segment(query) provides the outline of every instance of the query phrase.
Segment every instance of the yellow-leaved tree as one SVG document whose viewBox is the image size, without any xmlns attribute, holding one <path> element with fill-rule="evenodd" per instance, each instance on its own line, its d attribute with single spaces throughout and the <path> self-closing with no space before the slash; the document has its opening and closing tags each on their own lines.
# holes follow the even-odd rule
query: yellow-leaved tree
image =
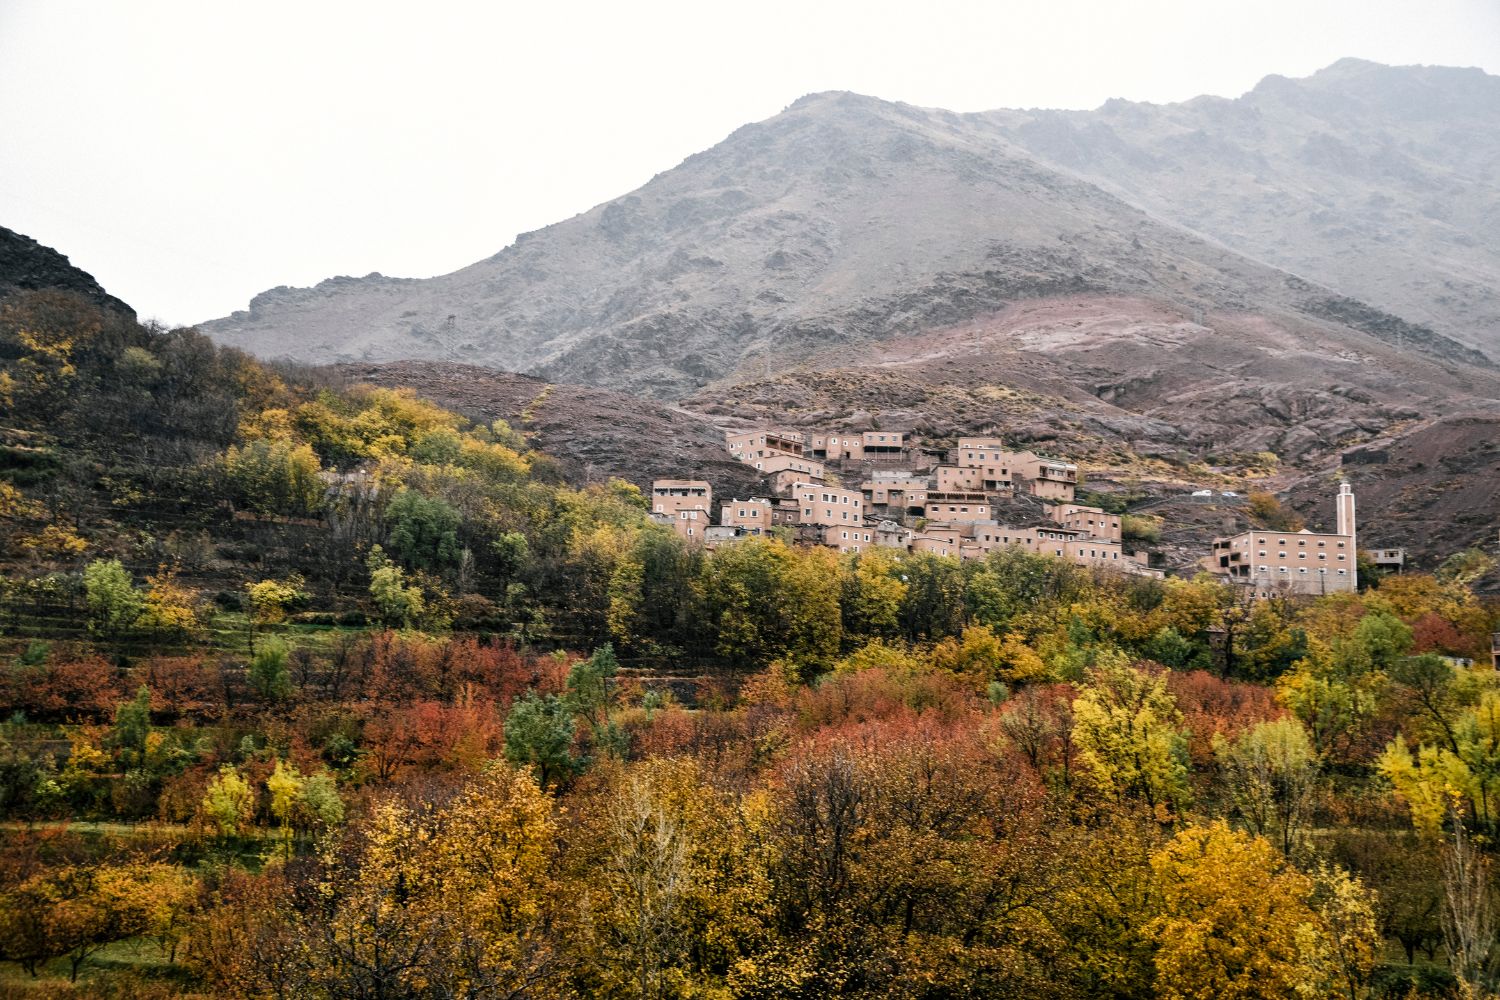
<svg viewBox="0 0 1500 1000">
<path fill-rule="evenodd" d="M 1181 728 L 1182 718 L 1162 672 L 1153 674 L 1132 666 L 1121 654 L 1107 654 L 1088 672 L 1085 684 L 1073 704 L 1073 736 L 1083 777 L 1110 802 L 1140 802 L 1164 822 L 1189 801 L 1186 739 Z"/>
<path fill-rule="evenodd" d="M 1292 869 L 1267 841 L 1232 829 L 1221 821 L 1186 827 L 1151 857 L 1160 893 L 1160 914 L 1148 926 L 1156 945 L 1157 995 L 1164 1000 L 1266 1000 L 1298 997 L 1316 976 L 1305 959 L 1309 934 L 1315 934 L 1320 919 L 1309 903 L 1313 888 L 1311 880 Z"/>
</svg>

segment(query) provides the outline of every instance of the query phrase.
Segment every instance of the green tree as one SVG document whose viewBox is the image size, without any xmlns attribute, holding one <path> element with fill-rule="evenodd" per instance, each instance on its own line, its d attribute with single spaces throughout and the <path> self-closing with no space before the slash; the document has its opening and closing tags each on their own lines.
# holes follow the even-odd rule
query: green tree
<svg viewBox="0 0 1500 1000">
<path fill-rule="evenodd" d="M 458 565 L 462 548 L 457 535 L 461 521 L 459 513 L 442 499 L 428 497 L 411 489 L 403 488 L 391 500 L 385 514 L 390 527 L 386 543 L 392 554 L 409 568 L 439 571 Z"/>
<path fill-rule="evenodd" d="M 250 786 L 232 765 L 224 765 L 217 776 L 209 783 L 200 805 L 200 812 L 204 820 L 215 828 L 220 836 L 227 837 L 238 835 L 249 823 L 254 814 L 255 798 Z"/>
<path fill-rule="evenodd" d="M 1231 742 L 1215 733 L 1215 750 L 1232 803 L 1252 833 L 1265 837 L 1289 857 L 1299 845 L 1310 813 L 1319 777 L 1318 761 L 1305 729 L 1295 718 L 1284 718 L 1255 725 Z"/>
<path fill-rule="evenodd" d="M 256 440 L 239 447 L 232 446 L 226 451 L 223 461 L 224 472 L 237 503 L 255 512 L 270 515 L 304 516 L 316 513 L 320 509 L 325 489 L 317 456 L 309 446 L 285 440 Z"/>
<path fill-rule="evenodd" d="M 248 674 L 249 682 L 259 696 L 269 701 L 283 701 L 292 694 L 292 682 L 287 662 L 289 649 L 284 641 L 274 637 L 262 641 L 252 658 Z"/>
<path fill-rule="evenodd" d="M 111 731 L 107 743 L 118 751 L 127 767 L 138 767 L 144 762 L 147 748 L 147 739 L 150 734 L 150 711 L 151 693 L 149 687 L 143 684 L 138 689 L 134 698 L 117 706 Z"/>
<path fill-rule="evenodd" d="M 371 576 L 369 592 L 383 621 L 388 625 L 408 627 L 420 620 L 426 611 L 426 604 L 421 587 L 415 584 L 407 584 L 404 571 L 385 557 L 379 545 L 373 547 L 367 561 Z"/>
<path fill-rule="evenodd" d="M 529 692 L 513 705 L 504 725 L 505 756 L 513 764 L 534 767 L 540 786 L 565 782 L 576 771 L 577 763 L 571 752 L 576 726 L 573 716 L 567 705 L 554 695 L 539 696 L 534 692 Z"/>
<path fill-rule="evenodd" d="M 129 574 L 118 559 L 92 561 L 85 569 L 83 575 L 90 630 L 111 634 L 116 634 L 134 625 L 144 609 L 144 599 L 133 585 Z"/>
</svg>

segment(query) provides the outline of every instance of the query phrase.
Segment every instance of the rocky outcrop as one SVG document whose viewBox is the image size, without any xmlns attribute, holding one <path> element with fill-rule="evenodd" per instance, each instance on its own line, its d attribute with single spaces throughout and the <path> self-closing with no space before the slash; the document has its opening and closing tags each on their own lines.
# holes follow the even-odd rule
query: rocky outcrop
<svg viewBox="0 0 1500 1000">
<path fill-rule="evenodd" d="M 121 313 L 134 320 L 136 312 L 124 302 L 108 294 L 91 275 L 72 265 L 66 256 L 21 234 L 0 226 L 0 300 L 15 292 L 29 290 L 60 290 L 78 294 L 95 304 Z"/>
</svg>

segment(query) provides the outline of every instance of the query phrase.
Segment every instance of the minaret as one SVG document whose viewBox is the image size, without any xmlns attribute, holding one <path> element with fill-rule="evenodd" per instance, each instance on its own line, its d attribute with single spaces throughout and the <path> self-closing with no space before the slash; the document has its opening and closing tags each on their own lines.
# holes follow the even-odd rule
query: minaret
<svg viewBox="0 0 1500 1000">
<path fill-rule="evenodd" d="M 1357 570 L 1356 518 L 1355 498 L 1349 482 L 1342 482 L 1336 500 L 1336 534 L 1348 537 L 1349 572 L 1354 588 L 1358 587 Z"/>
</svg>

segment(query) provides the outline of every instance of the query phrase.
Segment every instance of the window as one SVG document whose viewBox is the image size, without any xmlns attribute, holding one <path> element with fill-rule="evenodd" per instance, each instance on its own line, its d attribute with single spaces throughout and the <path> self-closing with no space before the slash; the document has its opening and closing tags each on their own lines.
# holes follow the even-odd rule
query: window
<svg viewBox="0 0 1500 1000">
<path fill-rule="evenodd" d="M 1346 575 L 1346 570 L 1342 568 L 1341 568 L 1337 570 L 1337 571 L 1339 575 Z"/>
</svg>

